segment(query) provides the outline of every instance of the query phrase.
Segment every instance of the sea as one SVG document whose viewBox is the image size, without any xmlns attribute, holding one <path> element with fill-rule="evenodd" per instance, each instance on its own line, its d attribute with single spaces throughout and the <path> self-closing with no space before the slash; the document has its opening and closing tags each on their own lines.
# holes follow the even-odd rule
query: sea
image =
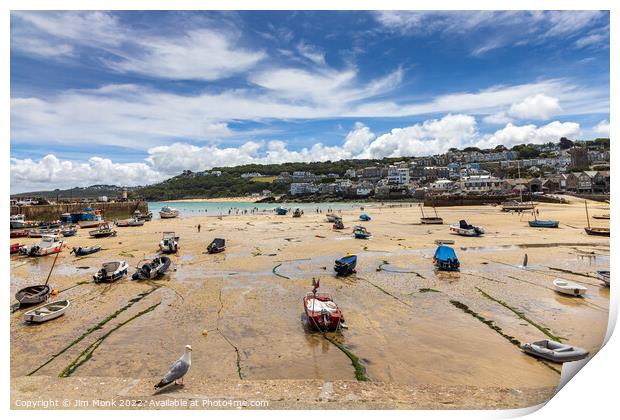
<svg viewBox="0 0 620 420">
<path fill-rule="evenodd" d="M 204 216 L 219 216 L 232 215 L 251 214 L 253 209 L 256 214 L 272 213 L 279 206 L 292 210 L 296 208 L 301 208 L 305 213 L 316 212 L 318 208 L 322 213 L 326 213 L 330 211 L 347 210 L 353 210 L 372 207 L 373 203 L 345 202 L 339 202 L 329 203 L 325 202 L 317 203 L 261 203 L 221 201 L 199 202 L 171 201 L 161 202 L 148 202 L 149 211 L 153 211 L 153 218 L 159 218 L 159 212 L 163 206 L 167 206 L 179 210 L 181 217 Z"/>
</svg>

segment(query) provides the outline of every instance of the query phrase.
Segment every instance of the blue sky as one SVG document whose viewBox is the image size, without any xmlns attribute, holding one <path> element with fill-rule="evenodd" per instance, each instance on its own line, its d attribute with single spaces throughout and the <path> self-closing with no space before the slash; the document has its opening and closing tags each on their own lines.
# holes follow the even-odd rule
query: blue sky
<svg viewBox="0 0 620 420">
<path fill-rule="evenodd" d="M 186 169 L 197 170 L 236 164 L 438 154 L 452 147 L 484 147 L 556 141 L 561 137 L 590 138 L 609 135 L 609 13 L 593 11 L 537 12 L 268 12 L 128 12 L 30 12 L 11 12 L 11 184 L 12 192 L 100 183 L 135 185 L 158 181 Z"/>
</svg>

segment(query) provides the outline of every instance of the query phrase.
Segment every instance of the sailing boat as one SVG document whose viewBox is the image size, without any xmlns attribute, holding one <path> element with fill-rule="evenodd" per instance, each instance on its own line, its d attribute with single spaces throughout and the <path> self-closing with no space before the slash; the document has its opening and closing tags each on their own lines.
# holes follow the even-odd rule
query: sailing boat
<svg viewBox="0 0 620 420">
<path fill-rule="evenodd" d="M 589 219 L 589 216 L 587 204 L 587 200 L 584 200 L 588 227 L 584 228 L 584 229 L 588 235 L 599 236 L 604 236 L 609 237 L 610 235 L 610 228 L 596 227 L 591 227 Z"/>
<path fill-rule="evenodd" d="M 435 217 L 426 217 L 423 210 L 424 204 L 425 203 L 421 203 L 420 208 L 422 215 L 421 219 L 420 217 L 420 222 L 423 224 L 443 224 L 443 219 L 440 217 L 438 217 L 435 206 L 433 204 L 433 208 L 435 212 Z"/>
<path fill-rule="evenodd" d="M 531 201 L 527 202 L 523 202 L 523 188 L 519 188 L 520 197 L 520 201 L 512 200 L 506 201 L 502 203 L 502 211 L 506 212 L 515 211 L 533 210 L 535 208 L 535 204 Z M 520 166 L 519 161 L 517 161 L 518 171 L 518 179 L 521 179 L 520 172 Z M 517 187 L 523 187 L 522 185 Z"/>
</svg>

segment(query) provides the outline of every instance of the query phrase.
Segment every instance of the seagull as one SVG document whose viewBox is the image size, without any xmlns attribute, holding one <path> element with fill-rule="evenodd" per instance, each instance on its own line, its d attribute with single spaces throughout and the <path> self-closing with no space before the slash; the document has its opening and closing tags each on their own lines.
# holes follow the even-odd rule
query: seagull
<svg viewBox="0 0 620 420">
<path fill-rule="evenodd" d="M 177 385 L 177 380 L 181 379 L 181 386 L 183 383 L 182 378 L 188 371 L 191 366 L 191 354 L 192 348 L 189 344 L 185 346 L 184 353 L 182 357 L 172 364 L 168 372 L 164 376 L 160 382 L 154 386 L 157 389 L 161 388 L 170 384 L 173 382 Z"/>
</svg>

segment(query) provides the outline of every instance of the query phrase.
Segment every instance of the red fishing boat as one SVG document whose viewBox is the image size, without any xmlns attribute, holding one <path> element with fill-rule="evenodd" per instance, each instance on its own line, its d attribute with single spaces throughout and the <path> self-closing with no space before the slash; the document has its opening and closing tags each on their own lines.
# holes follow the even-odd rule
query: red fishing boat
<svg viewBox="0 0 620 420">
<path fill-rule="evenodd" d="M 10 253 L 12 254 L 17 253 L 22 246 L 24 246 L 23 244 L 17 243 L 13 243 L 15 244 L 10 244 Z"/>
<path fill-rule="evenodd" d="M 305 313 L 308 319 L 308 326 L 310 330 L 327 331 L 335 331 L 345 326 L 342 313 L 330 295 L 326 293 L 316 293 L 320 285 L 320 281 L 313 281 L 313 290 L 305 296 L 303 300 Z"/>
<path fill-rule="evenodd" d="M 14 230 L 10 232 L 10 237 L 13 238 L 24 237 L 28 237 L 29 235 L 29 230 Z"/>
</svg>

